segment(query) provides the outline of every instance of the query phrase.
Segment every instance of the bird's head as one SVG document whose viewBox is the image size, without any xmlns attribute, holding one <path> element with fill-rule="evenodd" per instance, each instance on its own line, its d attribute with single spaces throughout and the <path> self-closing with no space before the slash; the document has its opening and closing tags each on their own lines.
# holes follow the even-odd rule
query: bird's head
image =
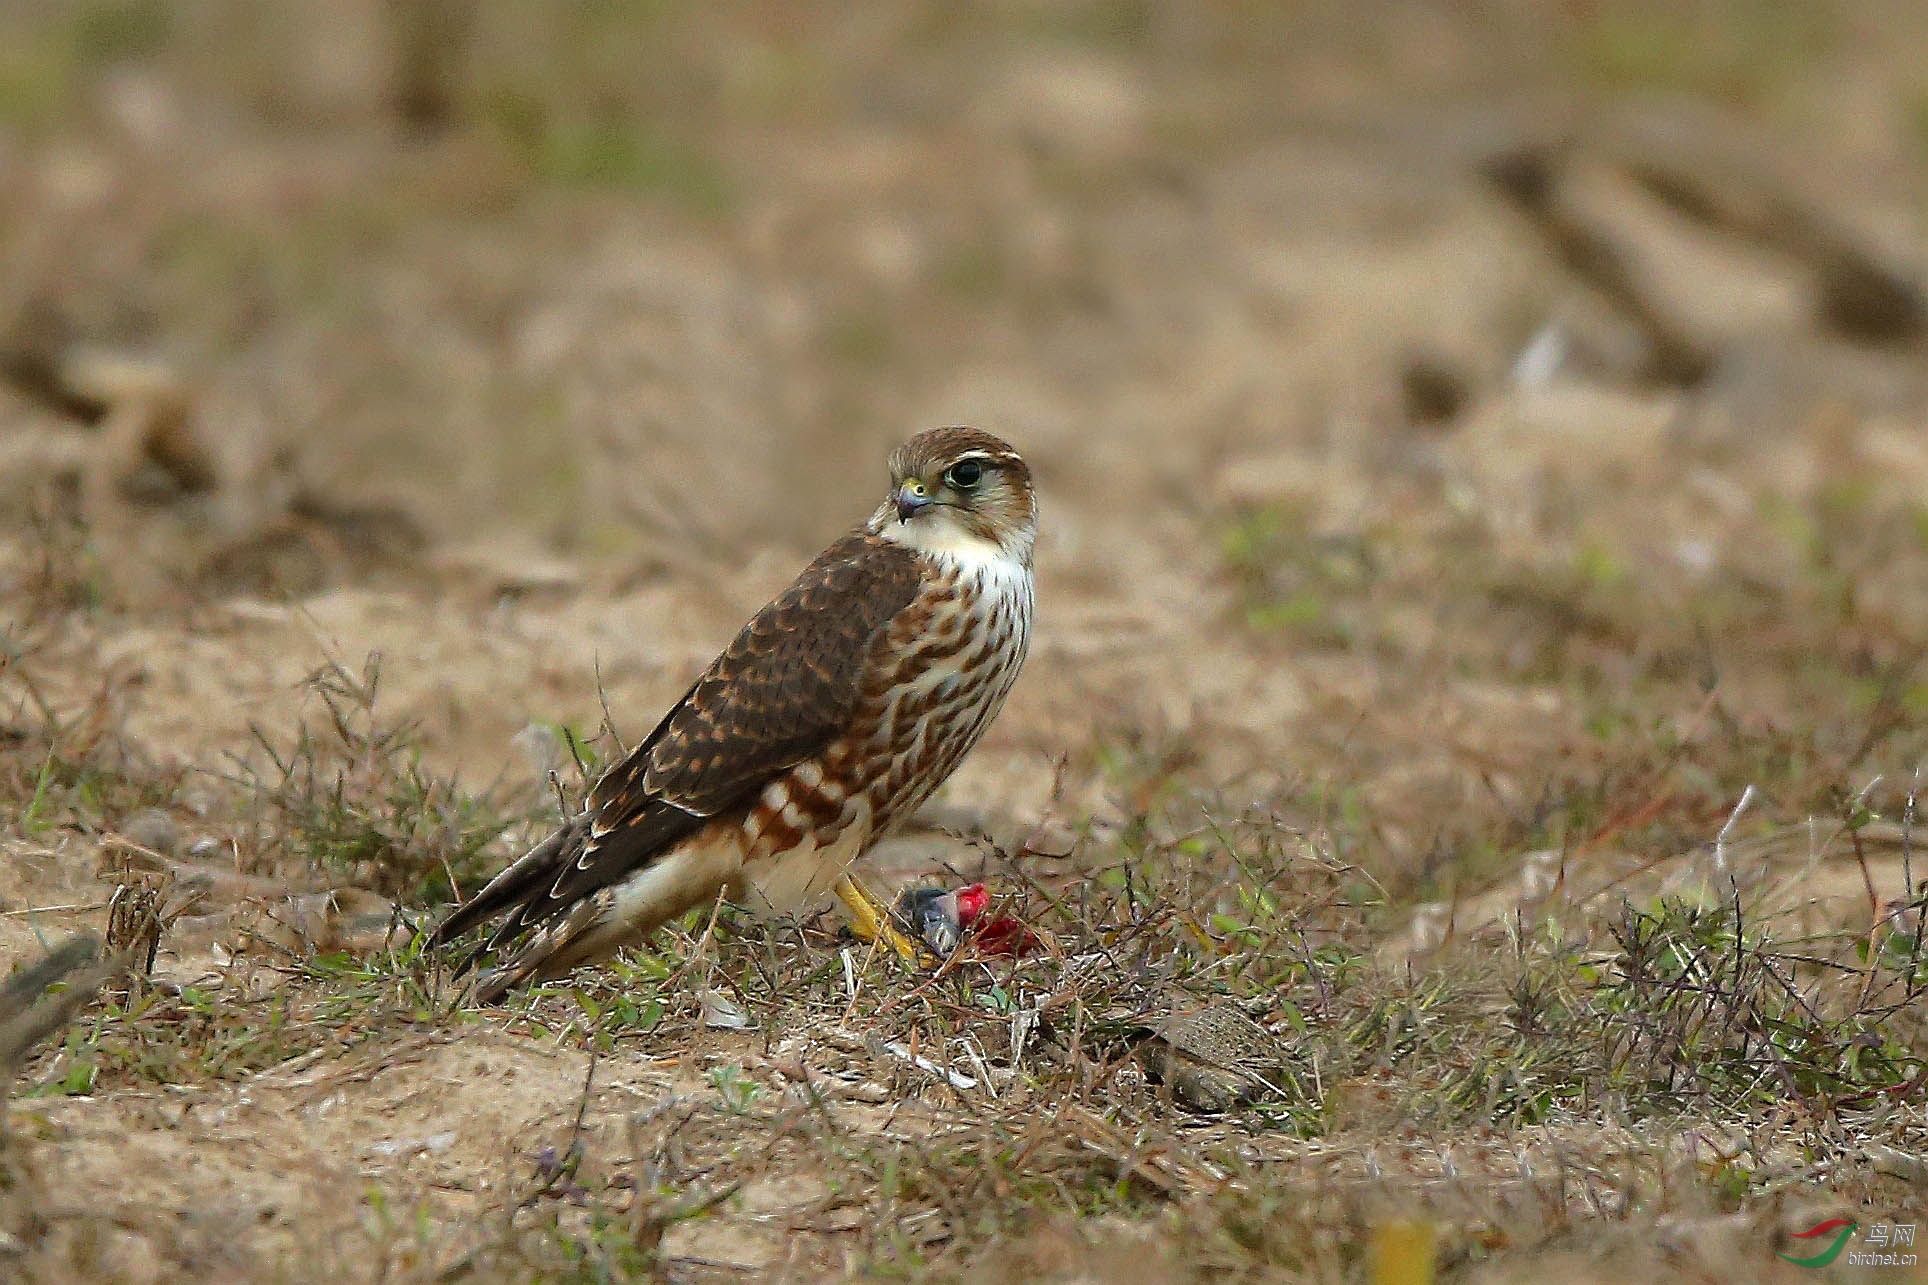
<svg viewBox="0 0 1928 1285">
<path fill-rule="evenodd" d="M 948 957 L 968 930 L 980 920 L 990 901 L 986 885 L 980 882 L 949 891 L 936 887 L 909 888 L 900 895 L 893 911 L 898 920 L 912 928 L 939 957 Z"/>
<path fill-rule="evenodd" d="M 966 427 L 945 427 L 922 432 L 890 453 L 891 492 L 868 524 L 874 533 L 924 552 L 964 559 L 1004 557 L 1030 565 L 1036 529 L 1036 506 L 1028 465 L 1006 442 L 984 431 Z"/>
</svg>

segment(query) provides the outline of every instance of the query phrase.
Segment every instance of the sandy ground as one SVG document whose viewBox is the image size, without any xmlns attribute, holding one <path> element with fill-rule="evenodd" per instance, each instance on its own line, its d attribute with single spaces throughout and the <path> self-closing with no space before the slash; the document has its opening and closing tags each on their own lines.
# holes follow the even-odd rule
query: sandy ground
<svg viewBox="0 0 1928 1285">
<path fill-rule="evenodd" d="M 1436 5 L 1387 5 L 1382 45 L 1322 9 L 1249 32 L 1208 7 L 1111 29 L 1129 7 L 1019 7 L 979 22 L 913 4 L 664 22 L 636 37 L 647 89 L 595 40 L 556 29 L 519 47 L 512 9 L 486 13 L 474 38 L 472 123 L 404 137 L 381 105 L 386 59 L 375 5 L 346 6 L 332 24 L 272 6 L 251 61 L 181 17 L 155 45 L 70 45 L 85 16 L 10 14 L 0 240 L 9 309 L 59 318 L 52 346 L 154 354 L 187 398 L 187 432 L 214 475 L 203 493 L 132 499 L 145 466 L 26 378 L 0 384 L 0 624 L 34 689 L 7 687 L 0 729 L 26 745 L 42 702 L 141 779 L 170 781 L 161 831 L 140 807 L 22 819 L 0 842 L 0 967 L 104 916 L 118 835 L 201 877 L 208 897 L 161 945 L 157 976 L 271 995 L 282 947 L 367 946 L 388 902 L 333 871 L 277 865 L 235 777 L 325 715 L 309 676 L 328 665 L 379 675 L 378 720 L 411 728 L 426 771 L 529 800 L 558 756 L 532 725 L 643 732 L 749 613 L 876 500 L 886 446 L 924 425 L 970 421 L 1010 437 L 1042 483 L 1038 626 L 1030 663 L 1004 714 L 936 803 L 931 820 L 1014 849 L 1047 826 L 1100 845 L 1155 801 L 1280 813 L 1345 832 L 1346 853 L 1390 891 L 1389 951 L 1507 919 L 1549 831 L 1522 816 L 1657 755 L 1636 721 L 1693 744 L 1734 711 L 1753 733 L 1811 732 L 1809 771 L 1766 780 L 1750 822 L 1798 828 L 1833 783 L 1895 807 L 1924 746 L 1909 728 L 1855 754 L 1864 711 L 1807 648 L 1912 672 L 1928 623 L 1917 523 L 1928 482 L 1922 339 L 1865 343 L 1818 320 L 1815 261 L 1690 217 L 1629 175 L 1648 138 L 1695 138 L 1914 280 L 1921 277 L 1923 27 L 1879 5 L 1840 5 L 1810 59 L 1729 14 L 1664 83 L 1620 33 L 1494 11 L 1491 39 Z M 710 1071 L 732 1065 L 782 1091 L 783 1032 L 706 1032 L 672 1052 L 622 1040 L 582 1094 L 587 1054 L 514 1020 L 375 1031 L 260 1070 L 14 1101 L 10 1116 L 54 1207 L 107 1200 L 118 1221 L 69 1251 L 104 1275 L 215 1280 L 432 1273 L 450 1266 L 447 1229 L 493 1218 L 531 1156 L 581 1130 L 589 1155 L 639 1157 L 677 1111 L 695 1152 L 769 1146 L 774 1160 L 713 1219 L 675 1224 L 663 1245 L 681 1279 L 748 1269 L 803 1279 L 848 1266 L 856 1196 L 826 1188 L 794 1139 L 733 1138 Z M 1683 878 L 1755 776 L 1725 760 L 1655 768 L 1649 816 L 1614 798 L 1577 832 L 1572 885 Z M 1651 377 L 1641 326 L 1491 179 L 1491 157 L 1529 143 L 1563 157 L 1562 193 L 1713 365 L 1690 387 Z M 1863 912 L 1869 886 L 1845 847 L 1775 848 L 1821 920 Z M 913 1140 L 955 1115 L 942 1095 L 887 1108 L 851 1072 L 848 1128 Z M 886 880 L 984 868 L 978 847 L 927 831 L 878 855 Z M 24 97 L 35 57 L 76 59 L 67 96 Z M 546 144 L 517 141 L 531 94 L 562 122 Z M 1905 895 L 1892 846 L 1868 865 L 1877 901 Z M 1314 1176 L 1321 1148 L 1261 1138 L 1252 1145 Z M 1853 619 L 1809 631 L 1847 580 Z M 1701 701 L 1701 660 L 1719 672 L 1720 714 Z M 42 764 L 10 760 L 24 801 Z M 337 890 L 355 913 L 289 898 Z M 1517 51 L 1540 33 L 1553 69 Z"/>
</svg>

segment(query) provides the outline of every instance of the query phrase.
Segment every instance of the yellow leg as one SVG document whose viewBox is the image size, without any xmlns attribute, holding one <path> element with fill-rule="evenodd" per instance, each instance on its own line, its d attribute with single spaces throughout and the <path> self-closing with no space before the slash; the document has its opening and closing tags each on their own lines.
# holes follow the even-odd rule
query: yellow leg
<svg viewBox="0 0 1928 1285">
<path fill-rule="evenodd" d="M 833 891 L 845 908 L 853 934 L 863 941 L 881 941 L 892 948 L 905 962 L 918 963 L 927 960 L 931 954 L 901 932 L 894 923 L 888 908 L 877 896 L 846 873 L 833 887 Z"/>
</svg>

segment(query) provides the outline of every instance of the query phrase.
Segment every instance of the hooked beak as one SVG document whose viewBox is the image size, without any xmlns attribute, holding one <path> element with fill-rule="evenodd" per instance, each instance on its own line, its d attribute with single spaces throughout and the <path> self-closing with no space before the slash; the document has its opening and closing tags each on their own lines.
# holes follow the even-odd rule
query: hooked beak
<svg viewBox="0 0 1928 1285">
<path fill-rule="evenodd" d="M 900 522 L 906 522 L 919 512 L 933 504 L 934 500 L 925 490 L 922 484 L 914 481 L 906 483 L 897 489 L 894 496 L 894 503 Z"/>
</svg>

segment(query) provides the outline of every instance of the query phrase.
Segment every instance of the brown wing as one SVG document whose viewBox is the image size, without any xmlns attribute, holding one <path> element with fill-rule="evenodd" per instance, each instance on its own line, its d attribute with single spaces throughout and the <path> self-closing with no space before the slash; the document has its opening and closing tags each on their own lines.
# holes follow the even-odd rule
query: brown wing
<svg viewBox="0 0 1928 1285">
<path fill-rule="evenodd" d="M 630 875 L 718 814 L 749 799 L 774 777 L 819 751 L 845 729 L 859 697 L 865 663 L 877 635 L 914 597 L 918 584 L 917 556 L 903 547 L 858 530 L 832 545 L 803 571 L 794 583 L 754 617 L 643 742 L 602 777 L 591 791 L 584 830 L 581 819 L 513 865 L 437 929 L 435 941 L 446 941 L 512 905 L 517 911 L 491 939 L 496 946 Z"/>
<path fill-rule="evenodd" d="M 590 796 L 599 834 L 615 827 L 619 817 L 639 801 L 664 802 L 700 815 L 712 815 L 820 749 L 845 728 L 857 703 L 864 663 L 876 634 L 913 598 L 919 582 L 915 555 L 901 546 L 858 531 L 838 542 L 812 562 L 792 585 L 752 619 L 643 744 L 601 779 Z"/>
</svg>

